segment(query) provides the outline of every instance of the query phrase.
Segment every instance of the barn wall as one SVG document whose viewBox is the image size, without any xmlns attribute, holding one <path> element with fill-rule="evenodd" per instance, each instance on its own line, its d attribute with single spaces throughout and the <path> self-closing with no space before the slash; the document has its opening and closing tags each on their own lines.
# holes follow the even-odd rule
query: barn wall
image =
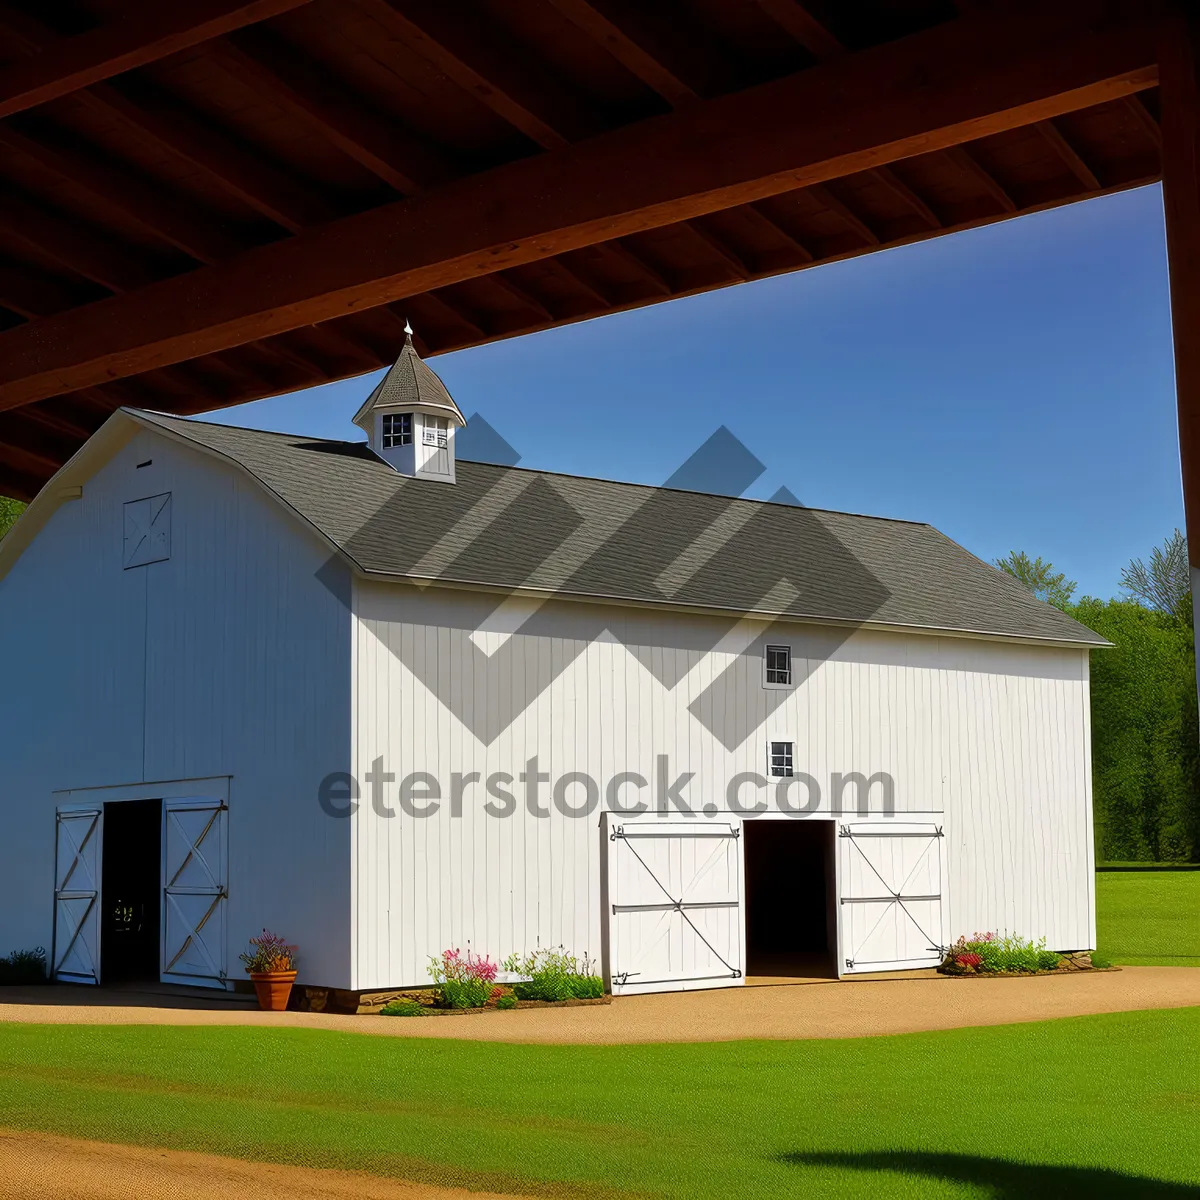
<svg viewBox="0 0 1200 1200">
<path fill-rule="evenodd" d="M 452 772 L 519 775 L 533 754 L 552 779 L 581 770 L 604 786 L 620 771 L 636 772 L 653 783 L 664 754 L 671 774 L 695 772 L 684 793 L 693 807 L 727 810 L 726 784 L 737 771 L 765 772 L 768 740 L 794 741 L 796 769 L 811 773 L 823 790 L 817 814 L 828 814 L 833 773 L 891 774 L 897 813 L 943 814 L 947 840 L 950 932 L 1007 927 L 1065 949 L 1094 945 L 1086 652 L 872 631 L 847 635 L 799 625 L 769 635 L 792 646 L 797 687 L 783 692 L 763 687 L 761 651 L 742 653 L 765 629 L 746 620 L 731 627 L 699 616 L 662 617 L 642 610 L 551 601 L 505 649 L 506 632 L 519 622 L 492 600 L 466 592 L 360 582 L 356 587 L 354 773 L 362 792 L 354 817 L 355 987 L 368 988 L 421 983 L 428 957 L 454 945 L 496 956 L 557 943 L 598 958 L 601 945 L 601 817 L 531 816 L 515 781 L 516 812 L 504 818 L 486 815 L 481 785 L 466 788 L 458 817 L 451 812 Z M 720 703 L 753 715 L 751 735 L 730 751 L 687 710 L 719 676 L 729 684 Z M 435 776 L 444 799 L 435 817 L 414 818 L 399 808 L 400 780 L 419 770 Z M 484 728 L 548 664 L 561 672 L 505 729 Z M 507 669 L 489 668 L 469 642 L 473 630 L 480 648 L 511 657 Z M 375 761 L 394 780 L 367 785 Z M 878 787 L 870 793 L 871 812 L 882 810 Z M 653 787 L 640 794 L 656 805 Z"/>
<path fill-rule="evenodd" d="M 55 791 L 229 776 L 229 876 L 227 972 L 242 978 L 237 953 L 265 925 L 301 943 L 303 978 L 344 984 L 348 973 L 349 893 L 348 834 L 343 824 L 325 819 L 315 800 L 319 779 L 349 762 L 350 610 L 314 577 L 329 553 L 232 467 L 149 432 L 142 432 L 84 485 L 82 498 L 62 506 L 0 584 L 0 655 L 9 685 L 0 690 L 0 727 L 5 738 L 0 793 L 7 834 L 0 842 L 0 953 L 13 947 L 51 944 Z M 123 570 L 123 503 L 164 492 L 172 493 L 172 551 L 169 561 Z"/>
</svg>

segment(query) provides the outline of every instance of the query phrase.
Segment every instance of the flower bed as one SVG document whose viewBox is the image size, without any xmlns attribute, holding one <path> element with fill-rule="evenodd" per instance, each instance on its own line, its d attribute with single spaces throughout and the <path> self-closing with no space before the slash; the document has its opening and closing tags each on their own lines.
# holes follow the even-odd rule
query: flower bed
<svg viewBox="0 0 1200 1200">
<path fill-rule="evenodd" d="M 555 1007 L 610 1003 L 602 981 L 586 954 L 581 961 L 560 946 L 556 949 L 540 949 L 528 955 L 511 954 L 504 964 L 504 971 L 519 978 L 509 986 L 497 982 L 500 967 L 490 959 L 456 949 L 444 951 L 440 957 L 431 960 L 429 973 L 434 982 L 433 989 L 418 989 L 392 994 L 377 1012 L 389 1016 L 415 1016 L 478 1012 L 493 1009 L 503 1011 L 528 1007 Z"/>
<path fill-rule="evenodd" d="M 1003 977 L 1069 973 L 1074 971 L 1115 969 L 1103 958 L 1093 963 L 1091 956 L 1085 953 L 1059 954 L 1047 949 L 1044 938 L 1037 943 L 1019 936 L 988 932 L 975 934 L 969 939 L 963 936 L 948 950 L 944 959 L 937 969 L 941 973 L 954 976 Z"/>
<path fill-rule="evenodd" d="M 604 984 L 587 955 L 580 961 L 561 946 L 554 949 L 540 949 L 526 956 L 513 954 L 503 963 L 506 973 L 526 977 L 512 988 L 519 1001 L 560 1002 L 571 1000 L 592 1000 L 602 998 L 605 993 Z"/>
</svg>

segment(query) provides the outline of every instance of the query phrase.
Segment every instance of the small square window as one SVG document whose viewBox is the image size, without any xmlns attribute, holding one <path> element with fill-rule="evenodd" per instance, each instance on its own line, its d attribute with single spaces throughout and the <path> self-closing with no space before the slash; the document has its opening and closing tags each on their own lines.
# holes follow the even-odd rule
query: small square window
<svg viewBox="0 0 1200 1200">
<path fill-rule="evenodd" d="M 386 448 L 412 444 L 412 413 L 386 414 L 382 417 L 382 446 Z"/>
<path fill-rule="evenodd" d="M 768 645 L 765 652 L 766 682 L 770 684 L 789 686 L 791 682 L 791 655 L 790 646 L 780 645 Z"/>
<path fill-rule="evenodd" d="M 426 417 L 423 426 L 423 445 L 441 448 L 446 447 L 448 442 L 447 423 L 445 418 Z"/>
<path fill-rule="evenodd" d="M 776 777 L 793 776 L 793 742 L 769 742 L 769 774 Z"/>
</svg>

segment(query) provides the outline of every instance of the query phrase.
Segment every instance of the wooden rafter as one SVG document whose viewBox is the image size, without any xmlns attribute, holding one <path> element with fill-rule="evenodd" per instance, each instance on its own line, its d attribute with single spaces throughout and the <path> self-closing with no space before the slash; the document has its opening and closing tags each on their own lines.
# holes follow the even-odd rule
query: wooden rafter
<svg viewBox="0 0 1200 1200">
<path fill-rule="evenodd" d="M 647 281 L 660 295 L 669 296 L 676 290 L 672 282 L 655 266 L 647 262 L 643 256 L 638 254 L 618 239 L 604 241 L 600 248 L 606 253 L 624 263 Z"/>
<path fill-rule="evenodd" d="M 891 193 L 923 220 L 930 229 L 940 229 L 943 224 L 942 220 L 914 190 L 906 184 L 889 167 L 880 167 L 869 173 Z"/>
<path fill-rule="evenodd" d="M 1163 143 L 1162 131 L 1159 123 L 1148 109 L 1140 96 L 1135 95 L 1125 98 L 1124 103 L 1127 109 L 1146 134 L 1155 147 L 1161 150 Z"/>
<path fill-rule="evenodd" d="M 70 135 L 46 125 L 39 126 L 36 137 L 7 125 L 0 125 L 0 143 L 16 154 L 78 187 L 85 189 L 104 204 L 125 214 L 149 233 L 201 262 L 213 262 L 245 247 L 223 235 L 220 228 L 200 215 L 189 201 L 140 177 L 136 172 L 121 169 L 108 158 L 74 142 Z"/>
<path fill-rule="evenodd" d="M 124 19 L 48 45 L 38 57 L 0 70 L 0 119 L 70 94 L 113 76 L 147 64 L 243 26 L 273 17 L 308 2 L 304 0 L 174 0 L 170 3 L 146 2 Z"/>
<path fill-rule="evenodd" d="M 697 102 L 702 95 L 718 94 L 736 85 L 736 68 L 692 13 L 686 38 L 677 37 L 677 14 L 668 3 L 645 4 L 640 0 L 551 0 L 554 6 L 607 51 L 631 73 L 675 109 Z"/>
<path fill-rule="evenodd" d="M 1157 79 L 1155 33 L 1136 4 L 1095 5 L 1076 0 L 1048 6 L 1028 0 L 997 13 L 956 20 L 810 70 L 597 136 L 567 149 L 526 158 L 406 200 L 361 213 L 173 279 L 0 334 L 0 408 L 183 360 L 453 283 L 512 266 L 801 188 L 1126 96 L 1153 84 Z M 836 120 L 795 121 L 796 112 L 837 113 Z"/>
<path fill-rule="evenodd" d="M 488 282 L 537 316 L 540 320 L 552 323 L 557 319 L 552 311 L 537 297 L 525 287 L 503 273 L 495 273 L 485 277 Z"/>
<path fill-rule="evenodd" d="M 804 5 L 796 0 L 756 0 L 760 7 L 799 44 L 805 48 L 817 61 L 825 62 L 834 60 L 847 52 L 846 47 L 823 23 L 815 18 Z"/>
<path fill-rule="evenodd" d="M 69 309 L 79 303 L 79 294 L 46 274 L 11 262 L 0 262 L 0 306 L 28 320 Z"/>
<path fill-rule="evenodd" d="M 698 239 L 714 253 L 724 269 L 735 279 L 748 280 L 754 275 L 754 271 L 735 250 L 730 247 L 727 241 L 715 233 L 701 220 L 693 220 L 686 223 L 686 227 L 692 235 Z"/>
<path fill-rule="evenodd" d="M 800 0 L 756 0 L 772 19 L 820 62 L 830 62 L 843 56 L 849 51 L 840 39 L 824 24 L 815 18 Z M 931 229 L 941 228 L 942 221 L 922 198 L 906 185 L 889 168 L 880 168 L 872 173 L 882 184 L 925 221 Z M 959 168 L 970 174 L 1005 211 L 1015 211 L 1015 206 L 999 183 L 962 147 L 955 147 L 948 151 Z"/>
<path fill-rule="evenodd" d="M 600 131 L 607 124 L 596 108 L 544 61 L 527 51 L 481 9 L 466 9 L 462 3 L 447 4 L 440 0 L 356 0 L 357 5 L 381 26 L 538 145 L 554 150 Z"/>
<path fill-rule="evenodd" d="M 146 81 L 127 78 L 113 83 L 100 83 L 75 95 L 76 102 L 102 118 L 116 119 L 142 140 L 205 171 L 222 189 L 283 228 L 293 232 L 339 215 L 308 188 L 271 164 L 258 150 L 248 148 L 206 123 L 168 93 Z M 126 211 L 141 196 L 142 204 L 131 215 L 204 263 L 226 258 L 253 244 L 200 213 L 178 196 L 163 195 L 161 188 L 138 187 L 136 179 L 111 167 L 88 170 L 76 159 L 63 161 L 71 179 L 87 186 Z M 51 31 L 34 17 L 0 2 L 0 23 L 27 55 L 43 53 L 55 40 Z"/>
<path fill-rule="evenodd" d="M 113 242 L 104 232 L 50 207 L 38 199 L 10 189 L 0 193 L 0 217 L 7 238 L 24 242 L 64 268 L 113 292 L 131 291 L 162 278 L 164 274 L 140 254 Z"/>
<path fill-rule="evenodd" d="M 866 245 L 877 246 L 881 244 L 881 238 L 868 223 L 823 184 L 814 184 L 807 189 L 807 193 L 823 207 L 837 215 Z"/>
<path fill-rule="evenodd" d="M 1005 212 L 1013 213 L 1017 212 L 1017 205 L 1004 187 L 997 181 L 995 177 L 980 164 L 976 158 L 963 147 L 953 147 L 943 152 L 945 156 L 961 170 L 975 179 L 1000 207 Z"/>
<path fill-rule="evenodd" d="M 377 112 L 353 94 L 345 84 L 330 77 L 329 71 L 274 35 L 256 28 L 213 44 L 211 52 L 240 78 L 247 79 L 345 153 L 402 194 L 412 194 L 465 173 L 460 165 L 395 119 Z"/>
<path fill-rule="evenodd" d="M 275 165 L 257 149 L 242 144 L 212 126 L 160 88 L 141 81 L 125 81 L 95 89 L 106 109 L 134 130 L 139 137 L 153 141 L 169 153 L 198 167 L 227 192 L 290 233 L 332 219 L 340 213 L 318 191 Z"/>
<path fill-rule="evenodd" d="M 1096 175 L 1051 119 L 1034 122 L 1034 127 L 1051 148 L 1081 184 L 1090 190 L 1099 190 L 1101 185 Z"/>
</svg>

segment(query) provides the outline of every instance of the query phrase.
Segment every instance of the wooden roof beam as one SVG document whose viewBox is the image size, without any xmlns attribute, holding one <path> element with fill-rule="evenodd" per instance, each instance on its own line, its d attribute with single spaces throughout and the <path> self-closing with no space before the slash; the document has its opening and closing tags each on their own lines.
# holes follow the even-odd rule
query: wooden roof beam
<svg viewBox="0 0 1200 1200">
<path fill-rule="evenodd" d="M 15 148 L 57 173 L 78 183 L 199 261 L 212 263 L 249 247 L 251 243 L 222 228 L 219 222 L 203 213 L 184 196 L 167 194 L 159 183 L 148 185 L 133 174 L 116 170 L 111 163 L 60 147 L 55 151 L 27 137 Z M 102 83 L 74 94 L 77 103 L 105 117 L 115 116 L 142 136 L 149 134 L 157 144 L 178 155 L 187 141 L 186 126 L 167 121 L 157 98 L 153 98 L 151 113 L 140 109 L 112 85 Z M 0 1 L 0 25 L 24 54 L 37 55 L 54 43 L 56 34 L 39 20 Z"/>
<path fill-rule="evenodd" d="M 355 0 L 372 19 L 540 147 L 553 150 L 600 131 L 608 125 L 600 113 L 549 65 L 527 50 L 481 9 L 466 10 L 461 3 L 447 4 L 442 0 Z"/>
<path fill-rule="evenodd" d="M 10 413 L 0 414 L 0 444 L 7 443 L 29 448 L 42 459 L 42 466 L 56 470 L 76 452 L 82 439 L 89 435 L 81 428 L 78 433 L 66 434 L 59 430 L 51 429 L 27 416 L 25 410 L 17 410 Z"/>
<path fill-rule="evenodd" d="M 943 227 L 943 221 L 913 189 L 905 183 L 888 167 L 880 167 L 869 173 L 898 199 L 913 211 L 931 229 L 939 229 Z"/>
<path fill-rule="evenodd" d="M 26 503 L 32 501 L 50 477 L 50 475 L 36 476 L 10 467 L 0 468 L 0 495 Z"/>
<path fill-rule="evenodd" d="M 818 62 L 831 61 L 847 53 L 846 47 L 824 24 L 812 16 L 805 5 L 794 0 L 756 0 L 760 7 L 800 45 L 806 49 Z"/>
<path fill-rule="evenodd" d="M 618 259 L 648 281 L 659 294 L 665 296 L 673 295 L 677 288 L 658 269 L 620 240 L 614 239 L 601 242 L 600 249 Z"/>
<path fill-rule="evenodd" d="M 55 212 L 38 199 L 26 197 L 11 189 L 0 190 L 0 220 L 4 223 L 7 237 L 19 239 L 70 271 L 114 292 L 130 291 L 162 278 L 163 274 L 136 252 L 115 242 L 111 235 L 82 223 L 72 215 Z"/>
<path fill-rule="evenodd" d="M 1155 147 L 1161 149 L 1163 144 L 1163 137 L 1161 127 L 1140 96 L 1135 95 L 1125 98 L 1124 104 Z"/>
<path fill-rule="evenodd" d="M 846 46 L 821 22 L 812 16 L 805 5 L 797 0 L 757 0 L 760 6 L 772 19 L 820 62 L 834 61 L 848 53 Z M 1005 211 L 1015 211 L 1015 206 L 1004 190 L 964 147 L 954 147 L 949 153 L 959 168 L 970 174 Z M 931 229 L 941 228 L 943 223 L 925 202 L 887 168 L 880 168 L 872 174 L 923 219 Z"/>
<path fill-rule="evenodd" d="M 16 468 L 40 474 L 45 473 L 53 474 L 61 464 L 48 450 L 39 450 L 36 443 L 0 434 L 0 462 Z"/>
<path fill-rule="evenodd" d="M 1018 206 L 1003 186 L 978 161 L 964 146 L 950 148 L 943 152 L 961 171 L 972 176 L 1004 212 L 1014 213 L 1018 210 Z"/>
<path fill-rule="evenodd" d="M 449 319 L 465 328 L 474 339 L 482 341 L 489 337 L 488 331 L 471 316 L 467 315 L 460 307 L 434 291 L 430 291 L 409 299 L 419 308 L 428 304 L 444 313 Z M 398 303 L 390 309 L 412 324 L 411 318 L 403 313 L 404 303 Z"/>
<path fill-rule="evenodd" d="M 0 262 L 0 306 L 28 320 L 71 308 L 81 302 L 79 294 L 43 272 L 32 270 L 11 262 Z"/>
<path fill-rule="evenodd" d="M 807 193 L 820 204 L 834 213 L 867 245 L 876 246 L 882 244 L 879 235 L 852 209 L 823 185 L 815 184 L 806 189 Z"/>
<path fill-rule="evenodd" d="M 670 224 L 1015 128 L 1134 93 L 1157 82 L 1156 31 L 1139 0 L 1096 6 L 1088 0 L 1064 0 L 1048 7 L 1039 0 L 1014 0 L 999 12 L 959 19 L 791 76 L 599 135 L 565 150 L 532 156 L 256 249 L 222 263 L 0 333 L 0 409 L 133 374 L 617 237 Z"/>
<path fill-rule="evenodd" d="M 463 174 L 465 170 L 434 145 L 405 127 L 395 118 L 375 111 L 329 74 L 329 70 L 265 30 L 249 30 L 234 38 L 220 40 L 211 51 L 228 69 L 269 95 L 273 101 L 295 114 L 336 147 L 402 194 L 413 194 Z"/>
<path fill-rule="evenodd" d="M 696 103 L 702 95 L 712 95 L 733 89 L 739 82 L 736 69 L 715 39 L 698 24 L 695 12 L 689 14 L 686 37 L 680 37 L 679 14 L 663 3 L 647 4 L 640 0 L 551 0 L 555 7 L 597 42 L 631 73 L 675 109 Z"/>
<path fill-rule="evenodd" d="M 18 416 L 23 420 L 49 432 L 62 435 L 76 442 L 82 442 L 92 435 L 93 430 L 67 416 L 49 410 L 43 402 L 18 409 L 11 413 L 0 414 L 5 418 Z"/>
<path fill-rule="evenodd" d="M 199 211 L 189 199 L 156 182 L 148 181 L 135 170 L 120 169 L 111 159 L 75 142 L 71 134 L 41 124 L 35 131 L 0 124 L 0 144 L 88 192 L 101 201 L 126 215 L 144 230 L 200 262 L 212 263 L 246 248 L 244 243 L 223 233 L 218 223 Z"/>
<path fill-rule="evenodd" d="M 182 103 L 159 88 L 141 81 L 122 81 L 114 85 L 102 85 L 92 90 L 93 104 L 101 105 L 139 135 L 203 171 L 222 189 L 280 227 L 293 233 L 341 215 L 335 206 L 322 197 L 317 189 L 274 165 L 258 148 L 244 145 L 210 125 Z"/>
<path fill-rule="evenodd" d="M 752 203 L 745 206 L 745 210 L 757 221 L 786 243 L 787 248 L 795 253 L 805 262 L 815 262 L 815 256 L 809 248 L 776 220 L 767 214 L 759 204 Z"/>
<path fill-rule="evenodd" d="M 1090 190 L 1097 191 L 1101 189 L 1100 181 L 1080 155 L 1070 144 L 1051 119 L 1034 122 L 1034 127 L 1055 153 L 1081 184 Z"/>
<path fill-rule="evenodd" d="M 302 0 L 176 0 L 166 3 L 152 0 L 131 11 L 126 19 L 52 42 L 35 58 L 0 69 L 0 119 L 62 97 L 116 75 L 153 62 L 249 24 L 270 18 L 309 2 Z"/>
<path fill-rule="evenodd" d="M 716 255 L 721 264 L 733 277 L 744 281 L 751 279 L 755 272 L 728 243 L 697 220 L 683 223 L 685 227 L 712 252 Z"/>
</svg>

